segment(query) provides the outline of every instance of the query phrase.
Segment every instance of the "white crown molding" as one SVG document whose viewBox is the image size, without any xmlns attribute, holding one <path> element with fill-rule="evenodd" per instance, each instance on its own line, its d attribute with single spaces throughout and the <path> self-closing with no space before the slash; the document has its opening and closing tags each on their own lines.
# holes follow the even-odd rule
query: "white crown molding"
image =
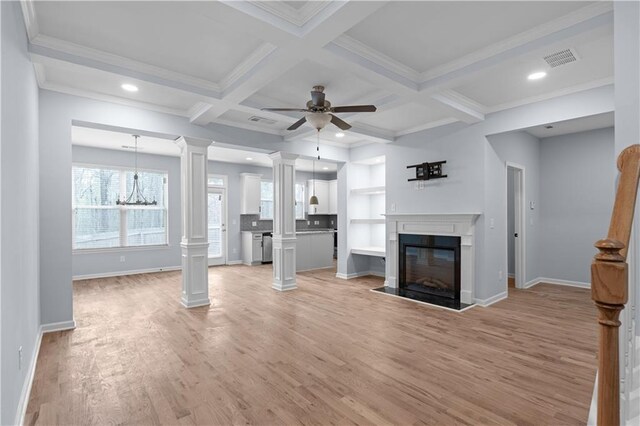
<svg viewBox="0 0 640 426">
<path fill-rule="evenodd" d="M 128 58 L 87 47 L 38 33 L 31 42 L 31 45 L 51 50 L 110 65 L 127 69 L 136 72 L 151 75 L 166 80 L 173 81 L 205 90 L 215 92 L 220 92 L 220 86 L 216 83 L 205 80 L 133 60 Z"/>
<path fill-rule="evenodd" d="M 601 15 L 611 12 L 613 9 L 612 2 L 600 1 L 590 5 L 579 9 L 573 12 L 504 40 L 454 60 L 421 73 L 418 83 L 422 83 L 440 77 L 480 61 L 541 38 Z"/>
<path fill-rule="evenodd" d="M 223 92 L 227 90 L 236 82 L 260 64 L 260 62 L 276 50 L 277 46 L 267 42 L 268 43 L 264 43 L 251 53 L 226 76 L 220 81 L 219 86 Z"/>
<path fill-rule="evenodd" d="M 434 121 L 400 131 L 396 133 L 396 137 L 404 136 L 410 134 L 434 128 L 443 126 L 454 123 L 460 121 L 453 117 L 449 117 L 443 119 Z"/>
<path fill-rule="evenodd" d="M 334 40 L 332 43 L 346 50 L 351 53 L 361 57 L 385 69 L 417 84 L 420 78 L 420 73 L 412 68 L 400 62 L 395 60 L 380 52 L 372 48 L 358 40 L 345 34 L 343 34 Z"/>
<path fill-rule="evenodd" d="M 52 83 L 45 80 L 40 86 L 41 89 L 48 90 L 71 95 L 127 106 L 163 113 L 184 117 L 189 117 L 188 111 L 166 107 L 148 103 L 136 101 L 124 98 L 93 92 Z"/>
<path fill-rule="evenodd" d="M 487 114 L 510 109 L 563 96 L 613 84 L 614 80 L 613 76 L 577 85 L 576 85 L 528 98 L 487 107 L 486 112 Z"/>
<path fill-rule="evenodd" d="M 451 89 L 446 89 L 432 95 L 431 96 L 432 99 L 440 103 L 453 111 L 452 115 L 456 118 L 469 124 L 472 124 L 484 120 L 485 116 L 486 106 L 483 105 Z"/>
<path fill-rule="evenodd" d="M 331 2 L 325 1 L 307 1 L 300 9 L 296 9 L 283 2 L 273 1 L 248 1 L 253 5 L 260 8 L 277 17 L 286 21 L 291 24 L 301 28 L 315 16 L 323 10 Z"/>
<path fill-rule="evenodd" d="M 20 0 L 21 9 L 28 37 L 31 42 L 39 32 L 39 26 L 37 21 L 37 17 L 35 11 L 34 4 L 33 0 Z"/>
</svg>

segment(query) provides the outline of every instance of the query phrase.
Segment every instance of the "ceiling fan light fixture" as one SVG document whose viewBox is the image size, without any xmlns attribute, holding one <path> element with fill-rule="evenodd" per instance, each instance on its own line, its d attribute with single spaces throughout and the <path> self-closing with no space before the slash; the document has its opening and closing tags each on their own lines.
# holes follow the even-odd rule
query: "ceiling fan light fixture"
<svg viewBox="0 0 640 426">
<path fill-rule="evenodd" d="M 308 113 L 305 117 L 308 122 L 318 131 L 322 129 L 331 122 L 331 115 L 327 113 Z"/>
</svg>

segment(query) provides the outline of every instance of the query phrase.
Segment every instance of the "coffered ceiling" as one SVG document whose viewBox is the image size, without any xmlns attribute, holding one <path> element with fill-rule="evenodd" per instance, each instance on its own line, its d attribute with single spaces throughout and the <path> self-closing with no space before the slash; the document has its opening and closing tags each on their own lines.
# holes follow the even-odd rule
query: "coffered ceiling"
<svg viewBox="0 0 640 426">
<path fill-rule="evenodd" d="M 338 129 L 330 125 L 320 134 L 325 142 L 349 147 L 372 142 L 392 142 L 398 136 L 459 121 L 469 124 L 484 120 L 487 114 L 514 106 L 608 84 L 613 82 L 612 33 L 612 7 L 610 2 L 516 2 L 297 1 L 223 1 L 61 2 L 22 0 L 23 12 L 30 40 L 29 48 L 41 88 L 141 107 L 183 116 L 196 125 L 213 126 L 218 123 L 280 135 L 291 142 L 308 143 L 316 141 L 313 129 L 308 124 L 291 133 L 285 129 L 303 115 L 260 111 L 264 107 L 304 107 L 312 86 L 321 83 L 331 104 L 376 104 L 379 112 L 340 115 L 354 127 L 341 138 L 334 136 Z M 569 48 L 578 60 L 552 68 L 543 57 Z M 526 78 L 531 72 L 545 70 L 548 77 L 531 82 Z M 138 92 L 132 93 L 121 90 L 122 83 L 136 84 Z"/>
</svg>

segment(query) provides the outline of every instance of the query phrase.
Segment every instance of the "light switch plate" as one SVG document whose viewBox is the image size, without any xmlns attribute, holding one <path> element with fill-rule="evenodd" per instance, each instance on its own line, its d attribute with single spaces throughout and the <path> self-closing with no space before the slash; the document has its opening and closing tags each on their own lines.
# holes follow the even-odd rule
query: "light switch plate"
<svg viewBox="0 0 640 426">
<path fill-rule="evenodd" d="M 252 221 L 252 227 L 256 227 L 257 226 L 257 222 L 256 221 Z"/>
</svg>

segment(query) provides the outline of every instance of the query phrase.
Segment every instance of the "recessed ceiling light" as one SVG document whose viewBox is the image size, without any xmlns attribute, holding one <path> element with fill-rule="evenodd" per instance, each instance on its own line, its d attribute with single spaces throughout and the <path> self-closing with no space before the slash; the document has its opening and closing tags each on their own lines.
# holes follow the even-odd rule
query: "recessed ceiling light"
<svg viewBox="0 0 640 426">
<path fill-rule="evenodd" d="M 532 73 L 528 76 L 528 80 L 538 80 L 544 78 L 547 74 L 547 73 L 543 71 L 541 71 Z"/>
<path fill-rule="evenodd" d="M 251 157 L 246 157 L 247 162 L 248 161 L 252 161 L 254 159 Z"/>
<path fill-rule="evenodd" d="M 131 84 L 126 83 L 121 85 L 121 88 L 126 91 L 132 92 L 136 92 L 139 90 L 138 87 L 132 84 Z"/>
<path fill-rule="evenodd" d="M 323 166 L 323 170 L 328 170 L 329 168 L 325 166 L 324 168 Z"/>
<path fill-rule="evenodd" d="M 336 138 L 341 138 L 345 136 L 346 135 L 342 132 L 339 132 L 335 134 Z"/>
</svg>

